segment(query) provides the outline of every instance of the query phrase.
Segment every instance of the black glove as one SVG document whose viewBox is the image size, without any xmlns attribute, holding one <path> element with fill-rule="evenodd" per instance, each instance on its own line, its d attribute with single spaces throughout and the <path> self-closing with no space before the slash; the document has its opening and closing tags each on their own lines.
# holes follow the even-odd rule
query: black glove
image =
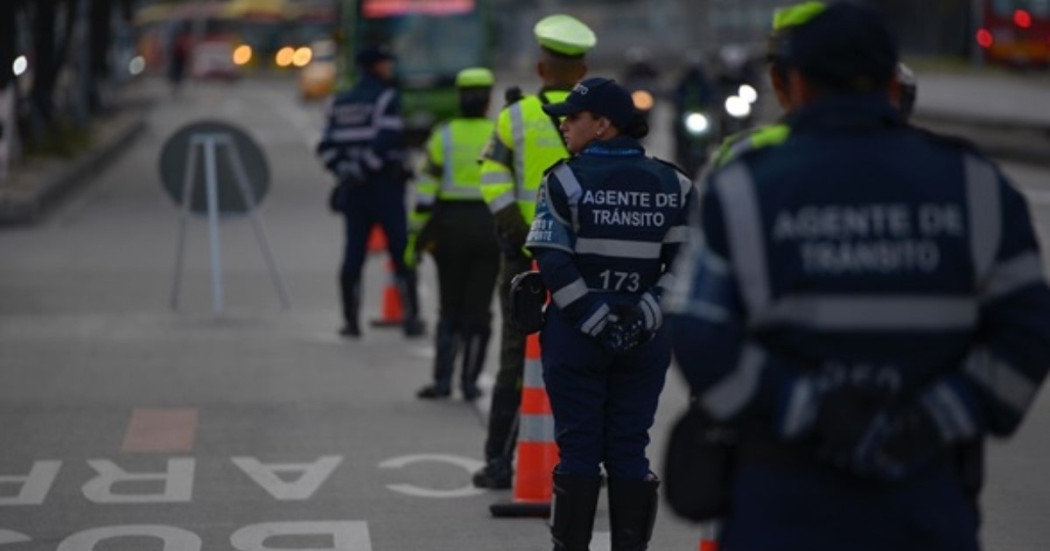
<svg viewBox="0 0 1050 551">
<path fill-rule="evenodd" d="M 616 308 L 614 312 L 609 315 L 606 325 L 598 335 L 597 338 L 605 350 L 611 353 L 621 353 L 630 351 L 651 340 L 653 333 L 646 328 L 645 319 L 637 305 L 621 305 Z"/>
<path fill-rule="evenodd" d="M 903 479 L 929 463 L 944 446 L 940 433 L 929 414 L 920 405 L 912 403 L 890 404 L 885 394 L 853 389 L 840 389 L 830 393 L 821 407 L 817 422 L 820 457 L 839 468 L 861 477 L 890 481 Z"/>
</svg>

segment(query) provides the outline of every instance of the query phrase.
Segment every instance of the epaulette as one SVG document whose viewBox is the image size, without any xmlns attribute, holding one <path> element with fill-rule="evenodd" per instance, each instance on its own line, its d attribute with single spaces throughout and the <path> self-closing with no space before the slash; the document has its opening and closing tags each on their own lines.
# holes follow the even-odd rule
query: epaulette
<svg viewBox="0 0 1050 551">
<path fill-rule="evenodd" d="M 961 136 L 945 134 L 935 132 L 926 128 L 908 125 L 909 127 L 917 131 L 924 137 L 932 141 L 968 151 L 983 156 L 985 155 L 976 144 L 970 140 Z"/>
<path fill-rule="evenodd" d="M 660 163 L 672 168 L 684 176 L 689 177 L 686 173 L 685 170 L 675 163 L 670 161 L 659 158 L 654 156 L 650 156 L 649 158 Z"/>
</svg>

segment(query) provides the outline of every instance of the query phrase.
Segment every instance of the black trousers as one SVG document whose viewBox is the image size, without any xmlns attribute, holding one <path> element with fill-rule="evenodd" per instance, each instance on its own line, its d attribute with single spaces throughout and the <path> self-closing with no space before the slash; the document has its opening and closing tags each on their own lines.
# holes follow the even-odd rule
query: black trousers
<svg viewBox="0 0 1050 551">
<path fill-rule="evenodd" d="M 499 269 L 500 254 L 491 215 L 486 204 L 480 201 L 441 201 L 425 232 L 425 239 L 434 241 L 434 249 L 432 254 L 437 266 L 439 289 L 439 319 L 455 320 L 461 328 L 469 330 L 490 330 L 492 320 L 491 303 Z"/>
</svg>

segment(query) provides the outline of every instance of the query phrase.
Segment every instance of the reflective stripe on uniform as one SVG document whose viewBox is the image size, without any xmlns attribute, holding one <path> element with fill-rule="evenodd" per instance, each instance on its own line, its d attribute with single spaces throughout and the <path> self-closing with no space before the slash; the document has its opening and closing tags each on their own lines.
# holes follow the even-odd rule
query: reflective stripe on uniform
<svg viewBox="0 0 1050 551">
<path fill-rule="evenodd" d="M 659 259 L 662 246 L 660 243 L 612 239 L 588 238 L 577 237 L 575 245 L 576 254 L 593 254 L 612 257 L 639 259 Z"/>
<path fill-rule="evenodd" d="M 581 324 L 581 330 L 585 333 L 593 336 L 601 332 L 604 328 L 607 322 L 606 318 L 610 312 L 610 307 L 603 303 L 594 313 Z"/>
<path fill-rule="evenodd" d="M 491 212 L 496 213 L 515 204 L 513 194 L 508 191 L 488 201 L 487 203 Z"/>
<path fill-rule="evenodd" d="M 944 298 L 919 295 L 851 295 L 845 296 L 823 295 L 799 295 L 785 297 L 779 300 L 752 320 L 755 327 L 786 323 L 817 329 L 836 331 L 859 330 L 893 331 L 900 330 L 970 330 L 978 320 L 978 303 L 970 298 Z"/>
<path fill-rule="evenodd" d="M 524 185 L 525 170 L 524 165 L 525 135 L 525 129 L 522 106 L 520 100 L 509 107 L 509 113 L 511 124 L 512 139 L 515 153 L 513 161 L 513 178 L 512 182 L 515 187 L 515 194 L 519 196 Z"/>
<path fill-rule="evenodd" d="M 662 243 L 681 243 L 687 241 L 689 234 L 689 230 L 688 226 L 681 225 L 683 226 L 675 226 L 670 228 L 664 238 Z"/>
<path fill-rule="evenodd" d="M 980 286 L 989 274 L 996 255 L 1001 235 L 1000 201 L 997 176 L 992 166 L 972 155 L 967 155 L 964 160 L 971 246 L 971 252 L 974 264 L 976 281 Z"/>
<path fill-rule="evenodd" d="M 761 231 L 763 227 L 753 181 L 745 165 L 737 163 L 725 169 L 715 177 L 714 184 L 718 192 L 726 222 L 731 258 L 739 280 L 741 292 L 752 316 L 759 315 L 768 304 L 770 299 L 765 244 Z"/>
<path fill-rule="evenodd" d="M 981 302 L 988 302 L 1008 295 L 1020 289 L 1033 284 L 1043 282 L 1045 278 L 1041 258 L 1037 252 L 1026 252 L 1006 261 L 1001 262 L 994 265 L 985 283 L 980 296 Z"/>
<path fill-rule="evenodd" d="M 944 440 L 949 442 L 958 441 L 976 434 L 977 427 L 969 412 L 959 396 L 948 384 L 942 382 L 937 384 L 922 396 L 921 401 L 927 412 L 931 415 L 939 429 Z"/>
<path fill-rule="evenodd" d="M 652 329 L 656 329 L 662 326 L 663 317 L 661 309 L 654 295 L 649 292 L 645 292 L 638 304 L 643 313 L 645 319 L 646 327 Z"/>
<path fill-rule="evenodd" d="M 578 206 L 580 197 L 582 197 L 582 187 L 572 170 L 565 164 L 561 162 L 552 172 L 560 184 L 567 198 L 567 204 L 570 210 L 571 221 L 562 220 L 556 210 L 551 209 L 551 213 L 561 222 L 571 227 L 574 233 L 578 233 L 580 227 L 579 223 Z"/>
<path fill-rule="evenodd" d="M 1028 378 L 1011 365 L 993 356 L 987 349 L 978 348 L 965 360 L 963 371 L 971 380 L 1001 403 L 1018 414 L 1025 412 L 1033 400 L 1038 389 L 1038 384 Z"/>
<path fill-rule="evenodd" d="M 353 127 L 349 128 L 334 129 L 329 134 L 329 139 L 333 141 L 342 142 L 360 142 L 373 139 L 377 134 L 377 129 L 370 127 Z"/>
<path fill-rule="evenodd" d="M 552 299 L 560 308 L 564 309 L 574 302 L 588 294 L 588 288 L 585 282 L 581 277 L 577 279 L 566 285 L 556 292 L 552 293 Z"/>
<path fill-rule="evenodd" d="M 740 412 L 755 395 L 759 387 L 760 378 L 765 359 L 765 353 L 757 347 L 748 345 L 742 351 L 736 367 L 722 379 L 709 388 L 700 398 L 701 403 L 708 412 L 717 419 L 722 420 L 728 419 Z"/>
</svg>

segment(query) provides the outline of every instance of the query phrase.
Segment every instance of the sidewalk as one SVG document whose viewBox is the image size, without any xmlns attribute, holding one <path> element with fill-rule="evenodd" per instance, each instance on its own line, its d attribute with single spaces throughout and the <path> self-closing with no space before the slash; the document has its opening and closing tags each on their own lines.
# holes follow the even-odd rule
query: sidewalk
<svg viewBox="0 0 1050 551">
<path fill-rule="evenodd" d="M 48 208 L 70 191 L 87 182 L 129 143 L 144 127 L 151 100 L 139 86 L 124 92 L 119 109 L 112 114 L 94 119 L 91 128 L 91 145 L 71 158 L 61 157 L 39 157 L 21 161 L 13 167 L 6 180 L 0 183 L 0 226 L 25 225 L 37 222 L 44 214 Z"/>
</svg>

